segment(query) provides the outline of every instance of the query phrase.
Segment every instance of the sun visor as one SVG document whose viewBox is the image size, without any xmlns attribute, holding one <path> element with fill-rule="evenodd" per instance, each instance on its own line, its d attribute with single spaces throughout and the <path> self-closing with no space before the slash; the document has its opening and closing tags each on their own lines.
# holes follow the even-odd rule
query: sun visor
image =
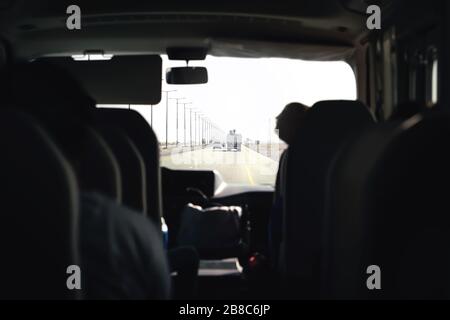
<svg viewBox="0 0 450 320">
<path fill-rule="evenodd" d="M 136 55 L 134 56 L 115 56 L 108 60 L 98 60 L 76 61 L 70 57 L 44 58 L 49 62 L 54 63 L 68 70 L 73 76 L 79 80 L 92 97 L 96 100 L 97 104 L 137 104 L 152 105 L 157 104 L 161 101 L 162 58 L 158 55 Z"/>
</svg>

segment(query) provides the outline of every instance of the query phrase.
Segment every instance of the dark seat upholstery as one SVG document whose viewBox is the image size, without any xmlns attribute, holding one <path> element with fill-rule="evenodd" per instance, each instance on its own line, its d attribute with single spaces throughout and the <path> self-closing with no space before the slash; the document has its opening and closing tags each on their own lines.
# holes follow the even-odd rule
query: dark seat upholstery
<svg viewBox="0 0 450 320">
<path fill-rule="evenodd" d="M 330 182 L 335 193 L 331 194 L 329 251 L 327 255 L 327 271 L 328 296 L 338 298 L 360 298 L 405 299 L 450 298 L 449 284 L 450 257 L 448 253 L 450 241 L 450 204 L 448 200 L 450 175 L 450 116 L 446 114 L 433 113 L 426 115 L 418 115 L 402 123 L 386 123 L 370 130 L 359 137 L 342 152 L 333 168 Z M 378 265 L 381 270 L 381 290 L 368 290 L 366 283 L 369 276 L 366 272 L 369 265 Z"/>
<path fill-rule="evenodd" d="M 78 196 L 76 179 L 73 171 L 53 142 L 40 126 L 29 116 L 16 111 L 2 110 L 0 114 L 0 180 L 3 185 L 1 195 L 0 250 L 1 254 L 0 273 L 0 299 L 72 299 L 78 296 L 77 292 L 68 290 L 66 283 L 67 277 L 66 270 L 69 265 L 79 265 L 78 256 Z"/>
<path fill-rule="evenodd" d="M 76 80 L 64 70 L 47 62 L 38 61 L 28 64 L 19 64 L 12 67 L 10 71 L 9 88 L 8 96 L 15 106 L 34 116 L 41 121 L 52 135 L 59 147 L 64 148 L 63 152 L 70 159 L 72 154 L 82 155 L 80 159 L 74 164 L 81 190 L 86 191 L 95 191 L 104 194 L 120 203 L 121 199 L 121 187 L 119 166 L 111 150 L 104 140 L 93 128 L 89 126 L 91 110 L 95 108 L 95 103 Z"/>
<path fill-rule="evenodd" d="M 84 129 L 87 136 L 83 144 L 83 150 L 78 169 L 78 177 L 80 181 L 80 186 L 83 191 L 90 192 L 99 192 L 105 195 L 121 204 L 122 202 L 122 179 L 119 164 L 117 159 L 111 148 L 101 135 L 95 129 L 86 126 Z M 63 122 L 63 119 L 58 120 Z"/>
<path fill-rule="evenodd" d="M 146 292 L 154 292 L 162 298 L 167 296 L 169 280 L 164 253 L 160 240 L 160 230 L 156 226 L 155 233 L 147 220 L 129 210 L 116 205 L 109 198 L 121 202 L 120 174 L 119 167 L 113 153 L 106 142 L 91 126 L 94 122 L 92 118 L 96 104 L 74 79 L 63 70 L 50 64 L 38 62 L 18 65 L 12 74 L 11 85 L 11 100 L 16 108 L 34 116 L 41 121 L 70 162 L 76 172 L 82 193 L 81 202 L 82 206 L 80 235 L 84 268 L 89 268 L 84 279 L 89 285 L 87 295 L 92 294 L 92 284 L 101 290 L 112 284 L 112 289 L 106 291 L 104 296 L 109 297 L 120 294 L 121 290 L 147 288 Z M 89 277 L 96 269 L 100 271 L 97 277 Z M 111 278 L 104 278 L 109 273 L 117 274 Z M 48 256 L 34 261 L 48 261 Z M 134 285 L 133 280 L 145 278 Z M 29 272 L 33 265 L 29 263 L 27 267 Z M 50 203 L 56 199 L 45 198 Z M 152 254 L 158 259 L 151 259 Z M 32 272 L 35 277 L 40 274 Z"/>
<path fill-rule="evenodd" d="M 322 235 L 327 171 L 336 154 L 346 140 L 363 128 L 373 124 L 374 120 L 368 109 L 362 103 L 355 101 L 322 101 L 313 105 L 307 114 L 298 133 L 297 139 L 288 149 L 285 163 L 286 169 L 286 174 L 281 184 L 284 189 L 283 202 L 283 232 L 280 257 L 280 271 L 286 283 L 286 290 L 288 297 L 297 298 L 315 298 L 319 296 L 320 286 L 320 265 L 322 245 Z"/>
<path fill-rule="evenodd" d="M 162 213 L 161 196 L 161 177 L 159 162 L 159 145 L 155 134 L 145 119 L 137 112 L 133 110 L 119 109 L 100 108 L 96 111 L 102 115 L 96 116 L 101 119 L 106 123 L 121 128 L 134 143 L 142 156 L 145 164 L 147 193 L 146 191 L 147 214 L 156 225 L 160 225 Z"/>
<path fill-rule="evenodd" d="M 119 164 L 121 180 L 122 200 L 122 204 L 142 213 L 147 213 L 146 193 L 145 164 L 142 157 L 134 143 L 131 140 L 121 129 L 110 125 L 101 125 L 96 126 L 96 129 L 105 140 L 112 151 Z"/>
</svg>

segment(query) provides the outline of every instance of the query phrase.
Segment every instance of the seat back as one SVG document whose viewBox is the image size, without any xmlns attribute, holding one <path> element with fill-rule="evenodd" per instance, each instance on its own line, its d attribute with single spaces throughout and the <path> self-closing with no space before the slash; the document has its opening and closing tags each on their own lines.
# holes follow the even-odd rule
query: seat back
<svg viewBox="0 0 450 320">
<path fill-rule="evenodd" d="M 68 290 L 66 283 L 68 276 L 66 270 L 71 265 L 79 265 L 78 254 L 78 196 L 76 179 L 73 170 L 44 130 L 30 116 L 16 111 L 2 110 L 0 114 L 0 149 L 2 153 L 0 160 L 0 180 L 3 185 L 1 195 L 0 251 L 2 257 L 0 265 L 0 299 L 72 299 L 79 296 L 79 292 Z"/>
<path fill-rule="evenodd" d="M 280 271 L 286 282 L 286 290 L 290 297 L 300 297 L 313 298 L 318 297 L 320 289 L 320 264 L 322 244 L 321 236 L 323 227 L 324 206 L 327 171 L 335 155 L 346 140 L 363 128 L 373 124 L 374 120 L 368 109 L 361 103 L 357 101 L 322 101 L 313 105 L 307 114 L 298 133 L 297 140 L 287 149 L 285 181 L 281 181 L 281 185 L 284 189 L 283 200 L 283 235 L 280 252 Z"/>
<path fill-rule="evenodd" d="M 147 214 L 154 223 L 159 226 L 161 223 L 162 210 L 161 197 L 161 175 L 159 163 L 159 145 L 155 133 L 145 119 L 137 112 L 133 110 L 121 109 L 99 108 L 95 111 L 101 115 L 96 116 L 106 123 L 122 129 L 133 142 L 142 156 L 145 164 L 146 178 L 146 192 Z"/>
<path fill-rule="evenodd" d="M 95 129 L 86 126 L 84 129 L 86 135 L 83 140 L 81 156 L 79 161 L 77 174 L 80 182 L 80 187 L 83 191 L 90 192 L 98 192 L 107 196 L 120 204 L 122 203 L 122 179 L 119 164 L 111 148 L 104 139 Z M 62 123 L 65 119 L 59 119 Z M 53 120 L 58 122 L 58 119 Z"/>
<path fill-rule="evenodd" d="M 330 182 L 335 193 L 331 195 L 330 218 L 330 233 L 328 241 L 327 268 L 328 297 L 366 299 L 446 299 L 450 298 L 449 281 L 450 256 L 447 252 L 450 241 L 450 204 L 448 200 L 448 184 L 450 180 L 450 154 L 447 150 L 450 143 L 450 118 L 449 114 L 431 113 L 427 115 L 418 115 L 403 122 L 387 123 L 367 131 L 346 148 L 338 158 L 333 169 Z M 381 274 L 381 290 L 369 289 L 366 281 L 374 271 L 366 272 L 371 265 L 379 266 Z"/>
<path fill-rule="evenodd" d="M 101 124 L 95 127 L 111 149 L 118 162 L 121 177 L 122 203 L 130 208 L 142 213 L 147 213 L 146 193 L 145 164 L 141 155 L 134 143 L 121 129 L 110 125 L 103 125 Z"/>
</svg>

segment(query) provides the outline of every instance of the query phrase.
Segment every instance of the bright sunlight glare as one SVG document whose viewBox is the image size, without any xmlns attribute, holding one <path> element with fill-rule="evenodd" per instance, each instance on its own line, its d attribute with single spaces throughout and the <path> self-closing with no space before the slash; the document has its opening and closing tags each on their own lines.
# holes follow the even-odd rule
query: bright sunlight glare
<svg viewBox="0 0 450 320">
<path fill-rule="evenodd" d="M 161 150 L 161 165 L 174 169 L 215 169 L 220 172 L 226 182 L 232 183 L 256 185 L 260 184 L 273 185 L 275 180 L 279 157 L 285 146 L 278 138 L 275 131 L 275 118 L 283 109 L 285 105 L 291 102 L 298 102 L 311 106 L 316 102 L 323 100 L 339 99 L 356 100 L 356 85 L 354 73 L 346 62 L 321 62 L 276 58 L 233 58 L 208 56 L 205 61 L 190 62 L 189 66 L 203 66 L 207 68 L 209 80 L 207 84 L 195 85 L 167 85 L 164 78 L 167 68 L 186 65 L 185 61 L 169 61 L 167 56 L 162 56 L 163 62 L 162 96 L 159 104 L 151 106 L 143 105 L 119 106 L 114 107 L 130 108 L 140 112 L 152 126 L 160 142 Z M 235 131 L 243 147 L 233 154 L 227 150 L 228 132 Z M 220 149 L 227 152 L 211 152 Z"/>
</svg>

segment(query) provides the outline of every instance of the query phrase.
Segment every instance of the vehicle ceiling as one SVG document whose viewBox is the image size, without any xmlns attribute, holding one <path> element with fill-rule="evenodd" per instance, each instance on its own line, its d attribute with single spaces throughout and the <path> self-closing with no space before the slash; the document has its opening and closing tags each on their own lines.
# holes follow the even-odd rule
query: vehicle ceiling
<svg viewBox="0 0 450 320">
<path fill-rule="evenodd" d="M 0 0 L 0 34 L 10 44 L 14 57 L 28 59 L 44 55 L 64 55 L 82 53 L 88 50 L 102 50 L 108 53 L 122 54 L 151 53 L 165 53 L 167 47 L 185 47 L 207 46 L 211 55 L 221 56 L 254 57 L 286 57 L 319 60 L 335 60 L 348 58 L 352 54 L 354 46 L 367 36 L 366 22 L 367 16 L 365 12 L 368 5 L 376 2 L 382 7 L 383 19 L 387 19 L 400 1 L 332 0 L 300 0 L 293 2 L 268 0 L 226 1 L 163 1 L 159 0 L 145 1 L 130 0 L 124 1 L 106 1 L 80 0 L 75 3 L 80 6 L 82 15 L 82 30 L 70 31 L 66 28 L 66 8 L 75 2 L 63 0 Z"/>
</svg>

